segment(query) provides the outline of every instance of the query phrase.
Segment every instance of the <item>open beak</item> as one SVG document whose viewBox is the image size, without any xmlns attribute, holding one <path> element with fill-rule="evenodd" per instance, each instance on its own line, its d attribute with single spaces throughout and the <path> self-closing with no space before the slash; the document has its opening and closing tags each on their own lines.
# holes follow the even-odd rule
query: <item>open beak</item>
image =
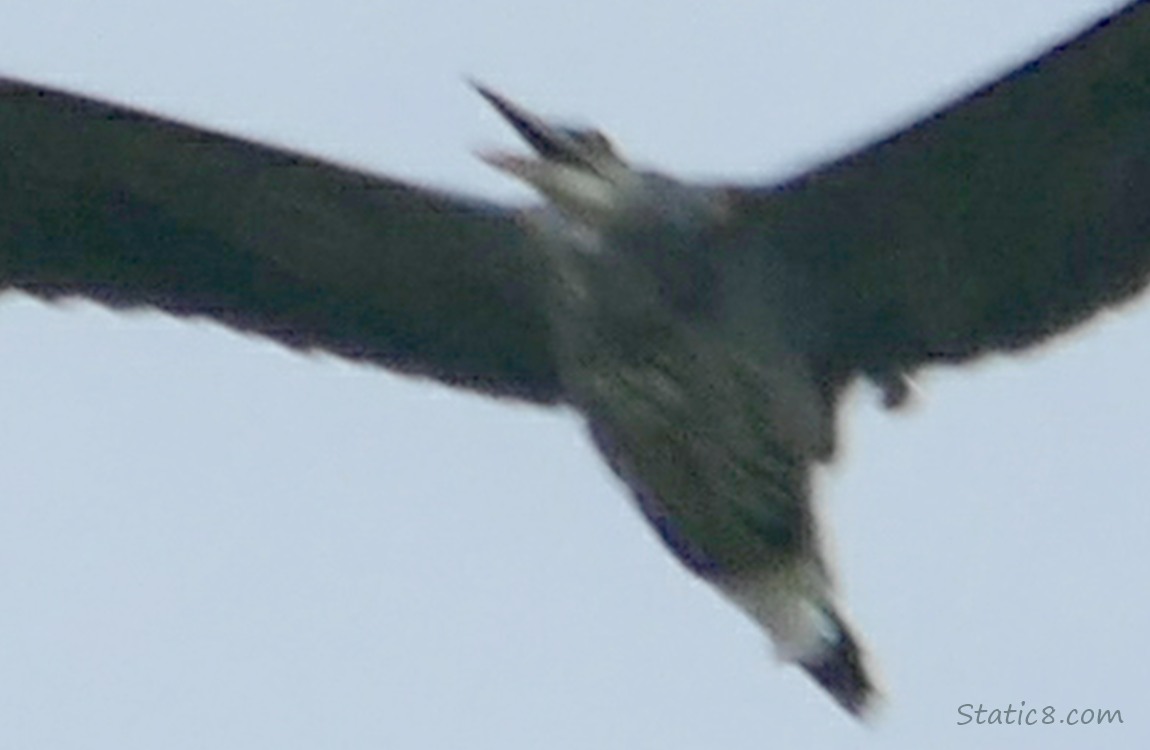
<svg viewBox="0 0 1150 750">
<path fill-rule="evenodd" d="M 536 153 L 531 155 L 498 151 L 477 153 L 479 157 L 490 165 L 526 183 L 560 210 L 584 223 L 601 224 L 611 216 L 618 203 L 618 184 L 612 173 L 603 165 L 604 156 L 569 129 L 552 125 L 477 82 L 471 82 L 474 87 L 511 125 L 530 145 Z"/>
<path fill-rule="evenodd" d="M 472 87 L 500 113 L 546 162 L 562 163 L 586 167 L 590 166 L 583 148 L 563 130 L 550 125 L 535 115 L 476 81 L 471 81 Z M 500 153 L 485 153 L 480 156 L 492 165 L 511 172 L 521 172 L 525 163 L 533 161 L 524 157 Z"/>
</svg>

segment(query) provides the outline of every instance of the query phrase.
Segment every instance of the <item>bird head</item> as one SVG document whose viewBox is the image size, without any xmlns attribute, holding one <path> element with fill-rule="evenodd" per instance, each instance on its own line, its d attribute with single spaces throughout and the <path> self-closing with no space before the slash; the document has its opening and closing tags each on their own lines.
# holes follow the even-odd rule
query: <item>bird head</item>
<svg viewBox="0 0 1150 750">
<path fill-rule="evenodd" d="M 628 191 L 636 175 L 618 155 L 607 137 L 596 129 L 567 127 L 546 121 L 481 84 L 473 83 L 477 91 L 507 120 L 535 151 L 534 156 L 497 151 L 479 153 L 480 158 L 492 166 L 525 182 L 569 217 L 598 226 L 609 223 L 625 209 Z"/>
</svg>

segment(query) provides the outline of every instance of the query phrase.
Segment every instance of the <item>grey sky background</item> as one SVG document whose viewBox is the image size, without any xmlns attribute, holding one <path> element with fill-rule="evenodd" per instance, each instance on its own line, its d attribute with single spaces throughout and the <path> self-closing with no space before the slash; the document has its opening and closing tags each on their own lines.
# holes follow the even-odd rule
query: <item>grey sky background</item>
<svg viewBox="0 0 1150 750">
<path fill-rule="evenodd" d="M 665 554 L 569 414 L 507 405 L 320 356 L 307 358 L 211 325 L 111 314 L 84 302 L 50 307 L 11 295 L 0 301 L 0 748 L 508 748 L 1019 747 L 1145 747 L 1150 740 L 1146 602 L 1150 308 L 1135 304 L 1035 354 L 923 374 L 918 408 L 892 417 L 861 387 L 843 412 L 844 453 L 819 485 L 845 598 L 882 674 L 889 700 L 876 728 L 859 728 L 797 672 L 778 667 L 761 633 Z M 603 127 L 633 159 L 688 176 L 774 180 L 884 133 L 1027 57 L 1118 4 L 1096 0 L 788 0 L 637 3 L 470 0 L 466 2 L 130 2 L 123 0 L 0 2 L 0 73 L 68 87 L 403 178 L 514 202 L 532 197 L 471 157 L 472 148 L 515 143 L 513 136 L 463 82 L 474 75 L 536 110 Z M 1124 726 L 957 727 L 959 704 L 1018 705 L 1122 709 Z"/>
</svg>

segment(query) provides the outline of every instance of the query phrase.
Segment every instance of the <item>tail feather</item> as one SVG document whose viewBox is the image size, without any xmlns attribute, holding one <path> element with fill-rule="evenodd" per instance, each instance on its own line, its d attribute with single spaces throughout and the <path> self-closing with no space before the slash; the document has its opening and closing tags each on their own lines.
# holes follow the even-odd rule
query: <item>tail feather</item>
<svg viewBox="0 0 1150 750">
<path fill-rule="evenodd" d="M 877 693 L 864 662 L 862 652 L 849 630 L 838 617 L 830 613 L 837 627 L 836 640 L 827 644 L 827 649 L 799 662 L 805 671 L 837 701 L 843 708 L 856 717 L 864 718 L 874 705 Z"/>
<path fill-rule="evenodd" d="M 858 718 L 865 718 L 875 706 L 879 694 L 869 672 L 863 650 L 847 624 L 839 613 L 820 567 L 815 565 L 799 565 L 787 572 L 769 571 L 759 575 L 725 579 L 719 585 L 724 592 L 766 630 L 774 643 L 777 656 L 783 661 L 798 664 L 849 713 Z"/>
</svg>

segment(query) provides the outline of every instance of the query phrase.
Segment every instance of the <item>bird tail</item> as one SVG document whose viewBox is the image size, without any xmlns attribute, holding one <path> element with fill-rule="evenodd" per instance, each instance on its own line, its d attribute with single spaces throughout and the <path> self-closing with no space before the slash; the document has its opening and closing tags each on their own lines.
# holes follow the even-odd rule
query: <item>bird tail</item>
<svg viewBox="0 0 1150 750">
<path fill-rule="evenodd" d="M 868 671 L 862 651 L 850 629 L 833 610 L 826 610 L 827 620 L 831 626 L 824 635 L 823 648 L 799 659 L 798 664 L 846 710 L 856 717 L 866 718 L 874 707 L 878 693 Z"/>
<path fill-rule="evenodd" d="M 777 655 L 781 660 L 798 664 L 847 711 L 858 718 L 866 718 L 875 707 L 879 695 L 867 665 L 863 649 L 834 604 L 826 580 L 811 567 L 802 574 L 783 575 L 775 573 L 722 582 L 719 587 L 771 635 Z"/>
</svg>

